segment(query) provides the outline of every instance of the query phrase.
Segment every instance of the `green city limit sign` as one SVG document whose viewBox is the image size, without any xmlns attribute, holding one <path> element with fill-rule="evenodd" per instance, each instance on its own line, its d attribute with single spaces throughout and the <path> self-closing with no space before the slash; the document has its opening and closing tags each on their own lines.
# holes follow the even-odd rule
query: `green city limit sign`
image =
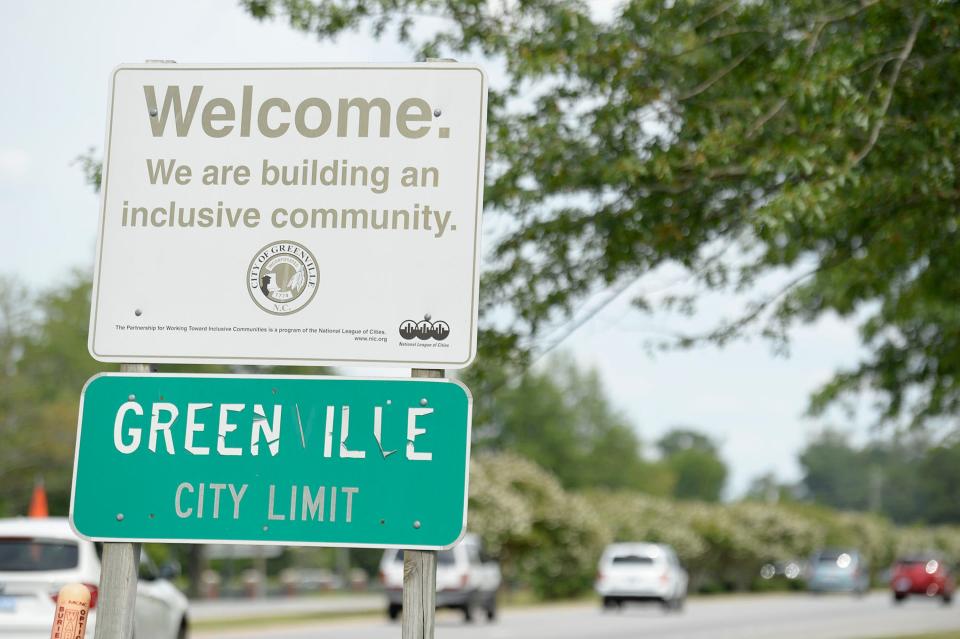
<svg viewBox="0 0 960 639">
<path fill-rule="evenodd" d="M 334 545 L 437 549 L 454 545 L 465 528 L 470 435 L 471 398 L 466 388 L 452 380 L 366 379 L 315 377 L 103 374 L 90 379 L 82 394 L 70 518 L 79 535 L 99 541 L 231 542 L 306 545 Z"/>
</svg>

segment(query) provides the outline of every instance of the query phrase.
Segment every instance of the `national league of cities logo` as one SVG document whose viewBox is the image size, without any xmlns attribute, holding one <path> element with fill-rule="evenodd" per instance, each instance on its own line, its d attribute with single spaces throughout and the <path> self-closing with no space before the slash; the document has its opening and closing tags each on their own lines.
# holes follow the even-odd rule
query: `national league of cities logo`
<svg viewBox="0 0 960 639">
<path fill-rule="evenodd" d="M 301 244 L 290 241 L 276 241 L 260 249 L 251 261 L 247 272 L 248 290 L 252 299 L 260 308 L 269 313 L 279 315 L 291 314 L 305 307 L 315 296 L 317 289 L 317 265 L 313 254 Z"/>
</svg>

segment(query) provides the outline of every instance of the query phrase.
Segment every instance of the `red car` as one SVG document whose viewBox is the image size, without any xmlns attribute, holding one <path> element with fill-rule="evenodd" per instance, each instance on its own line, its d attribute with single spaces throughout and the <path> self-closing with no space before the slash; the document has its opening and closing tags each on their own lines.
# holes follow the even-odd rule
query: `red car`
<svg viewBox="0 0 960 639">
<path fill-rule="evenodd" d="M 941 597 L 944 604 L 951 604 L 956 584 L 948 566 L 938 557 L 929 555 L 908 557 L 897 560 L 893 568 L 891 579 L 891 586 L 895 602 L 903 602 L 908 595 L 916 594 L 931 597 Z"/>
</svg>

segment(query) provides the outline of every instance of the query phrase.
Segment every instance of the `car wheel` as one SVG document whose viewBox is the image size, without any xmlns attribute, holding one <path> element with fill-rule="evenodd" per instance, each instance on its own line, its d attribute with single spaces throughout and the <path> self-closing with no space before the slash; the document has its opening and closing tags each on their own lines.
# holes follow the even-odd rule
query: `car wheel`
<svg viewBox="0 0 960 639">
<path fill-rule="evenodd" d="M 188 639 L 189 635 L 189 626 L 186 617 L 181 619 L 177 634 L 177 639 Z"/>
<path fill-rule="evenodd" d="M 469 602 L 463 605 L 462 609 L 465 623 L 472 623 L 474 620 L 473 611 L 473 607 Z"/>
<path fill-rule="evenodd" d="M 387 611 L 388 618 L 392 621 L 398 620 L 401 610 L 402 610 L 402 606 L 398 604 L 389 604 Z"/>
<path fill-rule="evenodd" d="M 496 597 L 492 596 L 489 601 L 486 607 L 486 612 L 487 620 L 491 622 L 495 621 L 497 616 L 497 610 Z"/>
<path fill-rule="evenodd" d="M 900 604 L 904 602 L 907 596 L 906 593 L 896 592 L 893 595 L 894 603 Z"/>
<path fill-rule="evenodd" d="M 623 601 L 619 599 L 614 597 L 603 597 L 603 608 L 609 610 L 618 610 L 622 608 Z"/>
<path fill-rule="evenodd" d="M 942 596 L 942 601 L 943 605 L 951 605 L 953 601 L 953 593 L 948 594 L 944 593 Z"/>
</svg>

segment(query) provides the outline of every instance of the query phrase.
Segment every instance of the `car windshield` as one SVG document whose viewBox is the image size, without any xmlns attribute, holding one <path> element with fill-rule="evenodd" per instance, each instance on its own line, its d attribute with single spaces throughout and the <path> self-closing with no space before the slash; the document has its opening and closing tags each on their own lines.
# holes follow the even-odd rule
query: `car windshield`
<svg viewBox="0 0 960 639">
<path fill-rule="evenodd" d="M 840 551 L 826 551 L 820 553 L 817 558 L 818 565 L 826 567 L 834 567 L 842 569 L 851 569 L 854 565 L 854 557 L 850 552 Z"/>
<path fill-rule="evenodd" d="M 0 571 L 20 572 L 62 570 L 74 568 L 78 565 L 78 544 L 69 541 L 33 538 L 0 538 Z"/>
<path fill-rule="evenodd" d="M 437 553 L 437 561 L 438 565 L 455 565 L 454 553 L 450 550 L 445 550 Z M 397 551 L 395 558 L 395 562 L 399 563 L 403 563 L 403 551 Z"/>
<path fill-rule="evenodd" d="M 934 558 L 929 558 L 911 557 L 909 558 L 902 558 L 897 560 L 896 563 L 897 565 L 905 567 L 909 567 L 921 565 L 925 565 Z"/>
<path fill-rule="evenodd" d="M 838 559 L 844 556 L 849 557 L 849 554 L 842 551 L 822 551 L 818 556 L 818 562 L 822 563 L 826 563 L 833 564 L 837 563 Z"/>
<path fill-rule="evenodd" d="M 653 558 L 648 556 L 634 555 L 613 556 L 612 564 L 617 565 L 649 565 L 654 563 Z"/>
</svg>

